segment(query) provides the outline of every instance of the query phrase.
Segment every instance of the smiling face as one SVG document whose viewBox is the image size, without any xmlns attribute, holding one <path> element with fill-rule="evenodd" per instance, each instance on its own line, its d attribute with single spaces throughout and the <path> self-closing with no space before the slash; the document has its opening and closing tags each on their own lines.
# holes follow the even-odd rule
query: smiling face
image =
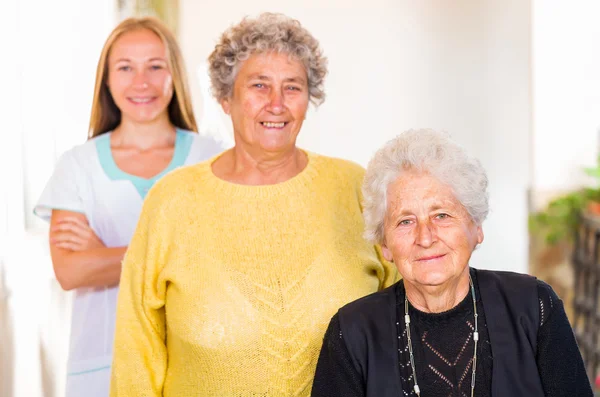
<svg viewBox="0 0 600 397">
<path fill-rule="evenodd" d="M 302 63 L 291 58 L 286 53 L 260 53 L 250 56 L 241 66 L 234 84 L 232 96 L 222 101 L 222 106 L 225 112 L 231 116 L 236 141 L 236 145 L 242 146 L 248 152 L 260 152 L 281 153 L 295 149 L 296 138 L 300 130 L 308 108 L 309 99 L 307 73 Z"/>
<path fill-rule="evenodd" d="M 141 29 L 126 33 L 117 39 L 112 46 L 108 60 L 108 85 L 112 98 L 122 114 L 122 119 L 140 123 L 152 122 L 163 117 L 168 118 L 167 108 L 173 96 L 173 87 L 171 73 L 168 66 L 165 45 L 158 36 L 149 30 Z"/>
<path fill-rule="evenodd" d="M 414 171 L 406 171 L 398 179 L 389 185 L 387 195 L 387 207 L 384 223 L 384 237 L 383 252 L 386 259 L 393 260 L 405 281 L 414 285 L 427 286 L 439 286 L 456 279 L 468 271 L 468 265 L 472 252 L 483 240 L 483 230 L 474 223 L 465 208 L 456 198 L 450 188 L 431 175 Z"/>
</svg>

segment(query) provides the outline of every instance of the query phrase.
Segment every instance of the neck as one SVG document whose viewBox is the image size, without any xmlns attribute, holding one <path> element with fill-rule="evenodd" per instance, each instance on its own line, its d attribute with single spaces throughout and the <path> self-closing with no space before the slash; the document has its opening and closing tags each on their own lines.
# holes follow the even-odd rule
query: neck
<svg viewBox="0 0 600 397">
<path fill-rule="evenodd" d="M 307 165 L 308 159 L 305 153 L 295 147 L 293 149 L 283 153 L 267 153 L 263 152 L 254 154 L 246 151 L 236 146 L 223 156 L 224 163 L 222 168 L 226 179 L 248 185 L 263 185 L 274 184 L 284 182 L 299 174 Z"/>
<path fill-rule="evenodd" d="M 468 265 L 461 275 L 441 285 L 431 286 L 424 286 L 408 282 L 404 282 L 407 298 L 415 309 L 428 313 L 441 313 L 449 310 L 457 306 L 466 296 L 469 292 L 470 286 L 469 268 Z"/>
<path fill-rule="evenodd" d="M 176 127 L 170 121 L 167 115 L 163 117 L 148 123 L 140 123 L 124 118 L 119 125 L 113 132 L 111 139 L 111 143 L 116 146 L 121 146 L 134 147 L 141 150 L 144 150 L 156 147 L 171 146 L 174 144 Z"/>
</svg>

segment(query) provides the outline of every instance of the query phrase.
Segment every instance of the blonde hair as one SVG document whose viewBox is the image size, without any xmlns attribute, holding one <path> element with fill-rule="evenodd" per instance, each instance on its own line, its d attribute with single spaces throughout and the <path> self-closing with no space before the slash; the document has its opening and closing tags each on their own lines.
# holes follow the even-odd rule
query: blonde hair
<svg viewBox="0 0 600 397">
<path fill-rule="evenodd" d="M 286 53 L 303 64 L 307 73 L 308 80 L 309 98 L 316 107 L 325 100 L 324 81 L 327 71 L 327 59 L 323 54 L 318 41 L 297 21 L 282 14 L 270 13 L 262 13 L 256 18 L 245 18 L 240 22 L 225 31 L 209 57 L 209 70 L 212 86 L 213 95 L 219 102 L 231 97 L 235 80 L 241 64 L 253 54 L 269 52 Z"/>
<path fill-rule="evenodd" d="M 158 36 L 164 44 L 167 55 L 167 63 L 172 76 L 173 84 L 173 96 L 168 106 L 168 112 L 170 120 L 176 127 L 196 132 L 197 128 L 191 102 L 191 98 L 181 51 L 175 37 L 165 25 L 154 17 L 144 17 L 140 18 L 129 18 L 122 21 L 111 33 L 104 44 L 97 67 L 96 78 L 88 135 L 89 139 L 110 131 L 117 127 L 121 121 L 121 111 L 116 105 L 111 95 L 107 84 L 108 74 L 108 60 L 112 47 L 117 39 L 126 33 L 138 30 L 149 30 Z"/>
</svg>

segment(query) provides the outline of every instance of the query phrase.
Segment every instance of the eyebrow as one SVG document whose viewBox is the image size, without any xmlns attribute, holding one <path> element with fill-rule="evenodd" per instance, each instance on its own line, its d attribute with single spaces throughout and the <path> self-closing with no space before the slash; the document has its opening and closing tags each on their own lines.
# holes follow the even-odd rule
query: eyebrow
<svg viewBox="0 0 600 397">
<path fill-rule="evenodd" d="M 300 77 L 290 77 L 284 79 L 284 82 L 289 82 L 302 84 L 306 84 L 306 80 L 304 78 Z M 257 74 L 252 75 L 248 76 L 248 80 L 257 79 L 263 81 L 270 81 L 271 79 L 270 77 L 263 75 Z"/>
<path fill-rule="evenodd" d="M 158 61 L 167 62 L 165 58 L 157 57 L 153 57 L 148 60 L 149 62 Z M 122 62 L 131 62 L 131 60 L 127 58 L 120 58 L 116 60 L 115 63 Z"/>
<path fill-rule="evenodd" d="M 404 216 L 411 215 L 415 215 L 410 210 L 404 209 L 400 211 L 394 211 L 389 215 L 393 218 L 398 218 Z M 440 204 L 435 203 L 432 207 L 428 209 L 428 212 L 434 212 L 440 210 L 449 210 L 451 206 L 445 206 L 441 204 Z"/>
</svg>

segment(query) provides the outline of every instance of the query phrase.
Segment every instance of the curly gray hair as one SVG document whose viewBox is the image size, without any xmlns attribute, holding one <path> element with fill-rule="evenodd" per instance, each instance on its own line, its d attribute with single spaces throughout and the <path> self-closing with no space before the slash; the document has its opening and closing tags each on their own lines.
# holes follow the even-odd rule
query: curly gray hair
<svg viewBox="0 0 600 397">
<path fill-rule="evenodd" d="M 325 100 L 324 79 L 327 72 L 327 58 L 323 55 L 318 42 L 298 21 L 281 14 L 267 13 L 262 13 L 256 19 L 245 18 L 239 23 L 226 30 L 222 35 L 214 50 L 209 57 L 209 72 L 214 96 L 219 102 L 224 99 L 230 98 L 235 80 L 241 64 L 253 54 L 272 51 L 280 53 L 286 53 L 303 63 L 308 79 L 309 97 L 312 103 L 318 106 Z"/>
<path fill-rule="evenodd" d="M 388 142 L 378 150 L 368 165 L 362 189 L 364 200 L 364 209 L 363 214 L 366 226 L 365 237 L 370 241 L 381 244 L 384 242 L 384 219 L 387 208 L 387 191 L 389 184 L 397 180 L 404 171 L 415 170 L 431 174 L 452 188 L 456 198 L 460 201 L 476 224 L 480 227 L 489 212 L 488 195 L 488 180 L 484 169 L 478 160 L 467 155 L 466 151 L 450 138 L 448 134 L 426 129 L 406 131 Z"/>
</svg>

